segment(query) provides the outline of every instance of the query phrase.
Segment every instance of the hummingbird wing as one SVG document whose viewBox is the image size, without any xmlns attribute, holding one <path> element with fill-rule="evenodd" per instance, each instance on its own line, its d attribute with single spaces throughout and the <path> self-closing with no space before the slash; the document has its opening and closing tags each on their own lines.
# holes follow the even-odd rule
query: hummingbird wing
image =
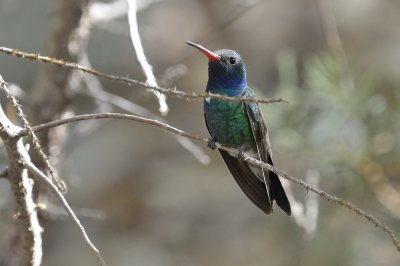
<svg viewBox="0 0 400 266">
<path fill-rule="evenodd" d="M 243 102 L 244 108 L 248 116 L 257 148 L 259 157 L 263 162 L 273 165 L 272 158 L 272 152 L 270 143 L 268 135 L 268 131 L 266 125 L 262 112 L 258 103 L 252 102 Z M 267 170 L 263 170 L 262 173 L 266 188 L 270 195 L 271 201 L 275 200 L 280 208 L 285 211 L 289 215 L 291 215 L 291 207 L 281 183 L 277 174 L 271 171 Z M 253 92 L 249 89 L 251 95 L 249 96 L 254 97 Z"/>
<path fill-rule="evenodd" d="M 236 181 L 240 187 L 250 200 L 258 207 L 266 213 L 269 214 L 272 212 L 272 203 L 270 199 L 269 194 L 266 189 L 265 183 L 263 182 L 256 176 L 247 163 L 231 156 L 226 151 L 220 150 L 219 151 L 229 170 Z"/>
<path fill-rule="evenodd" d="M 269 215 L 272 211 L 272 203 L 270 199 L 269 194 L 266 189 L 264 181 L 259 178 L 251 169 L 247 163 L 231 156 L 226 151 L 220 150 L 219 151 L 224 161 L 232 175 L 240 187 L 249 199 L 258 207 L 263 211 Z M 211 133 L 206 119 L 205 118 L 207 128 L 211 135 Z"/>
</svg>

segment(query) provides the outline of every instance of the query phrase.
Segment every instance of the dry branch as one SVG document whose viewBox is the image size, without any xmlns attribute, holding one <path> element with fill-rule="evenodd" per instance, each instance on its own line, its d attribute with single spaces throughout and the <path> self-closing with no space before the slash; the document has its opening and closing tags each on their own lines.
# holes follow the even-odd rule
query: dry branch
<svg viewBox="0 0 400 266">
<path fill-rule="evenodd" d="M 52 192 L 61 202 L 63 207 L 74 223 L 78 226 L 79 230 L 85 241 L 85 242 L 95 256 L 99 264 L 105 266 L 106 264 L 99 251 L 94 245 L 91 241 L 87 234 L 85 229 L 82 225 L 63 195 L 60 191 L 47 176 L 38 169 L 33 163 L 28 160 L 24 160 L 22 163 L 32 174 L 38 180 L 45 183 Z"/>
<path fill-rule="evenodd" d="M 394 245 L 400 253 L 400 242 L 393 230 L 381 222 L 374 216 L 357 207 L 348 201 L 330 194 L 322 190 L 308 184 L 301 179 L 290 176 L 283 171 L 273 166 L 253 158 L 245 154 L 241 154 L 237 149 L 225 147 L 219 143 L 215 143 L 217 148 L 228 152 L 231 156 L 245 161 L 252 165 L 267 169 L 274 172 L 280 176 L 305 188 L 307 192 L 310 191 L 329 201 L 335 202 L 337 204 L 346 208 L 363 217 L 368 221 L 387 234 L 391 238 Z M 207 143 L 212 139 L 184 131 L 167 124 L 155 120 L 133 115 L 114 113 L 105 113 L 101 114 L 91 114 L 79 115 L 72 117 L 32 127 L 32 130 L 39 131 L 48 129 L 70 123 L 79 121 L 95 119 L 118 119 L 135 121 L 156 126 L 170 132 L 196 140 L 197 140 Z M 26 135 L 27 131 L 21 131 L 20 136 Z"/>
<path fill-rule="evenodd" d="M 38 152 L 42 164 L 43 162 L 47 170 L 48 170 L 53 181 L 59 188 L 64 194 L 66 191 L 66 187 L 63 181 L 59 178 L 50 164 L 47 156 L 44 151 L 37 135 L 31 130 L 31 126 L 24 113 L 21 106 L 18 101 L 16 97 L 10 92 L 1 76 L 0 77 L 0 83 L 1 89 L 5 92 L 7 97 L 10 101 L 12 105 L 15 109 L 18 116 L 22 121 L 25 129 L 28 133 L 31 138 L 34 148 Z"/>
<path fill-rule="evenodd" d="M 0 138 L 2 139 L 7 151 L 9 161 L 7 173 L 16 203 L 15 209 L 16 213 L 15 216 L 18 229 L 20 244 L 20 250 L 17 261 L 18 265 L 25 265 L 40 266 L 42 258 L 42 229 L 39 223 L 35 204 L 32 197 L 33 189 L 33 181 L 28 176 L 27 168 L 23 166 L 21 162 L 29 157 L 22 140 L 16 137 L 22 129 L 12 124 L 0 105 Z M 0 86 L 3 91 L 6 85 L 0 75 Z"/>
<path fill-rule="evenodd" d="M 26 52 L 15 49 L 4 47 L 0 47 L 0 52 L 4 53 L 8 55 L 31 60 L 39 61 L 47 64 L 51 64 L 63 68 L 77 70 L 97 76 L 101 78 L 130 85 L 137 85 L 164 93 L 164 94 L 184 99 L 199 99 L 210 98 L 234 102 L 249 102 L 266 103 L 266 104 L 279 102 L 287 103 L 289 102 L 282 98 L 273 99 L 253 98 L 244 98 L 230 97 L 222 95 L 210 93 L 199 93 L 179 91 L 174 88 L 167 88 L 152 86 L 144 82 L 128 78 L 110 74 L 91 68 L 80 65 L 76 63 L 66 61 L 59 59 Z"/>
</svg>

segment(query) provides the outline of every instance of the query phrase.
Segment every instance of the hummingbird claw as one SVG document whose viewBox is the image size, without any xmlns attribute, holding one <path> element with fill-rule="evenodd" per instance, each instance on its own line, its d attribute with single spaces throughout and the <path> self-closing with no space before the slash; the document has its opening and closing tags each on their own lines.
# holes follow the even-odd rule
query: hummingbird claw
<svg viewBox="0 0 400 266">
<path fill-rule="evenodd" d="M 238 159 L 243 160 L 244 158 L 245 152 L 245 148 L 239 148 L 238 151 L 237 155 Z"/>
<path fill-rule="evenodd" d="M 208 142 L 207 145 L 209 148 L 213 150 L 217 148 L 216 143 L 215 145 L 216 140 L 215 138 L 211 138 Z"/>
</svg>

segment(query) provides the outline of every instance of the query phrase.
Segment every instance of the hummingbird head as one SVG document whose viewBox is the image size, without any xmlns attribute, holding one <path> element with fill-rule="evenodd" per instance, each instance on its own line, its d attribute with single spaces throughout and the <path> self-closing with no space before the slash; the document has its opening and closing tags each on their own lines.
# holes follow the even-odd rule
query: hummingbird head
<svg viewBox="0 0 400 266">
<path fill-rule="evenodd" d="M 236 51 L 225 49 L 212 52 L 200 45 L 187 41 L 188 44 L 200 50 L 203 54 L 209 58 L 208 69 L 209 75 L 209 79 L 207 89 L 208 91 L 224 90 L 230 95 L 234 96 L 234 95 L 242 92 L 247 86 L 245 64 L 241 57 Z"/>
</svg>

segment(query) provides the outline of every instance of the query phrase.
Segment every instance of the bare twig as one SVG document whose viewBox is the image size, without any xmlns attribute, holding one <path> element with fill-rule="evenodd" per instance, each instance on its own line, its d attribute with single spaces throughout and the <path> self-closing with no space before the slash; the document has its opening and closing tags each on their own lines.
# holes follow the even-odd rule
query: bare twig
<svg viewBox="0 0 400 266">
<path fill-rule="evenodd" d="M 131 120 L 139 122 L 153 125 L 164 128 L 166 130 L 179 135 L 189 138 L 205 142 L 209 142 L 209 138 L 203 137 L 193 134 L 189 133 L 153 119 L 146 118 L 139 116 L 126 114 L 114 113 L 103 113 L 101 114 L 89 114 L 79 115 L 72 117 L 58 120 L 43 124 L 33 127 L 32 131 L 38 131 L 47 130 L 51 128 L 74 122 L 86 120 L 101 119 L 110 119 Z M 25 130 L 21 130 L 20 134 L 18 134 L 18 137 L 24 136 L 29 133 Z"/>
<path fill-rule="evenodd" d="M 329 201 L 332 201 L 350 210 L 363 217 L 370 222 L 388 234 L 396 248 L 400 253 L 400 241 L 395 234 L 394 231 L 380 221 L 372 215 L 355 206 L 355 205 L 341 198 L 332 195 L 324 191 L 309 185 L 302 180 L 291 176 L 280 170 L 275 167 L 257 160 L 249 156 L 246 155 L 242 158 L 253 165 L 265 168 L 276 173 L 280 176 L 297 184 L 303 187 L 308 191 L 312 191 L 321 197 Z M 229 148 L 223 148 L 227 151 L 232 155 L 238 156 L 238 150 Z"/>
<path fill-rule="evenodd" d="M 38 54 L 29 53 L 10 48 L 4 47 L 0 47 L 0 52 L 13 56 L 26 59 L 39 61 L 47 64 L 51 64 L 60 67 L 64 68 L 77 70 L 97 76 L 106 79 L 113 81 L 124 83 L 130 85 L 138 85 L 150 89 L 156 90 L 165 94 L 179 98 L 188 99 L 199 99 L 210 98 L 217 99 L 225 101 L 238 102 L 249 102 L 266 103 L 266 104 L 279 102 L 283 103 L 287 103 L 289 102 L 282 98 L 275 99 L 249 98 L 244 98 L 230 97 L 222 95 L 210 93 L 203 93 L 185 92 L 177 90 L 173 88 L 164 88 L 155 86 L 151 86 L 147 83 L 125 77 L 118 76 L 102 72 L 95 69 L 79 65 L 79 64 L 45 56 L 42 56 Z"/>
<path fill-rule="evenodd" d="M 59 190 L 46 175 L 42 172 L 30 161 L 24 160 L 23 163 L 33 175 L 38 180 L 45 183 L 50 189 L 53 193 L 61 202 L 64 208 L 67 213 L 78 227 L 87 245 L 93 253 L 98 261 L 100 265 L 106 265 L 106 264 L 99 251 L 94 245 L 89 238 L 84 228 L 75 214 L 69 205 L 67 201 L 63 195 Z"/>
<path fill-rule="evenodd" d="M 8 89 L 5 83 L 0 76 L 0 81 L 2 90 L 6 93 L 8 99 L 10 99 L 11 103 L 16 110 L 18 115 L 21 119 L 23 121 L 24 127 L 26 131 L 31 138 L 35 148 L 40 155 L 46 167 L 49 172 L 53 182 L 65 193 L 66 189 L 65 183 L 59 178 L 50 164 L 47 156 L 44 152 L 41 146 L 38 138 L 36 134 L 31 130 L 31 126 L 24 113 L 21 106 L 16 98 Z"/>
<path fill-rule="evenodd" d="M 372 215 L 357 207 L 348 201 L 330 194 L 326 192 L 308 184 L 302 180 L 288 175 L 287 173 L 273 166 L 253 158 L 244 153 L 239 155 L 239 150 L 233 148 L 229 148 L 218 143 L 216 143 L 217 148 L 228 152 L 231 156 L 245 161 L 252 165 L 267 169 L 274 172 L 280 176 L 301 186 L 307 190 L 315 193 L 326 200 L 334 202 L 339 205 L 344 207 L 363 217 L 368 221 L 386 233 L 391 238 L 394 245 L 400 253 L 400 241 L 392 230 Z M 189 138 L 207 143 L 212 139 L 184 131 L 159 121 L 138 116 L 132 115 L 113 113 L 105 113 L 103 114 L 92 114 L 80 115 L 32 127 L 32 130 L 37 131 L 43 130 L 78 121 L 94 119 L 117 119 L 130 120 L 152 125 L 156 126 L 173 133 Z M 22 131 L 19 136 L 26 134 L 26 131 Z"/>
<path fill-rule="evenodd" d="M 146 83 L 154 87 L 158 87 L 158 85 L 154 74 L 152 70 L 152 67 L 147 60 L 144 51 L 141 41 L 138 28 L 137 15 L 137 4 L 136 0 L 128 0 L 128 16 L 131 40 L 134 47 L 137 58 L 145 74 L 147 79 Z M 168 106 L 166 102 L 166 96 L 158 91 L 154 89 L 153 91 L 159 102 L 160 107 L 159 110 L 163 115 L 167 115 L 169 110 Z"/>
<path fill-rule="evenodd" d="M 25 158 L 29 156 L 21 139 L 14 138 L 22 129 L 12 124 L 0 106 L 0 136 L 3 141 L 6 148 L 9 160 L 9 164 L 7 172 L 9 181 L 13 192 L 16 204 L 16 212 L 15 216 L 17 225 L 19 228 L 18 232 L 21 241 L 20 248 L 21 252 L 18 256 L 18 265 L 25 265 L 40 266 L 42 258 L 42 239 L 41 235 L 43 230 L 41 227 L 37 216 L 36 205 L 33 200 L 32 194 L 33 188 L 33 182 L 28 176 L 26 167 L 21 166 L 21 161 Z M 6 85 L 0 74 L 0 87 L 6 91 Z"/>
</svg>

